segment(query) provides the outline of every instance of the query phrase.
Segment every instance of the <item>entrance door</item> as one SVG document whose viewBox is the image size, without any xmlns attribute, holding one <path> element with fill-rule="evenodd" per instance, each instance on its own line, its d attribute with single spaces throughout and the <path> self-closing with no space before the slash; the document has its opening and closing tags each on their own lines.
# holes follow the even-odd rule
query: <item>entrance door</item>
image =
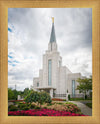
<svg viewBox="0 0 100 124">
<path fill-rule="evenodd" d="M 50 90 L 48 89 L 44 90 L 48 93 L 50 93 Z"/>
</svg>

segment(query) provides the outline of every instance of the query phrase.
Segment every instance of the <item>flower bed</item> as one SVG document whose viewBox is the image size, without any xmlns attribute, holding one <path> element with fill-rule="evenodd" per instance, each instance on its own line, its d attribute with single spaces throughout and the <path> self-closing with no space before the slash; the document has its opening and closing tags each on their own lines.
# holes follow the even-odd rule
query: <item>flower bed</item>
<svg viewBox="0 0 100 124">
<path fill-rule="evenodd" d="M 31 110 L 24 111 L 26 110 L 20 111 L 12 111 L 8 112 L 8 115 L 11 116 L 86 116 L 82 114 L 78 114 L 64 111 L 57 111 L 49 109 L 33 110 L 35 109 Z"/>
<path fill-rule="evenodd" d="M 76 105 L 72 104 L 67 104 L 63 103 L 61 104 L 55 103 L 51 104 L 53 105 L 47 106 L 47 104 L 42 105 L 41 107 L 44 108 L 46 107 L 48 109 L 52 109 L 58 111 L 65 111 L 73 113 L 81 112 L 81 111 Z"/>
</svg>

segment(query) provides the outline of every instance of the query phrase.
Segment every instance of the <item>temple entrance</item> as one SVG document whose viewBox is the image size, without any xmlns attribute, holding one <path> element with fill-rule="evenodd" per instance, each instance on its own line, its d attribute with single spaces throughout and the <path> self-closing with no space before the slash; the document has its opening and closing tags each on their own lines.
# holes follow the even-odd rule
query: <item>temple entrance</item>
<svg viewBox="0 0 100 124">
<path fill-rule="evenodd" d="M 44 91 L 48 93 L 50 93 L 50 89 L 45 89 Z"/>
<path fill-rule="evenodd" d="M 51 88 L 48 87 L 44 88 L 38 88 L 38 91 L 41 91 L 39 92 L 44 91 L 50 94 L 50 95 L 53 99 L 56 89 L 55 88 Z"/>
</svg>

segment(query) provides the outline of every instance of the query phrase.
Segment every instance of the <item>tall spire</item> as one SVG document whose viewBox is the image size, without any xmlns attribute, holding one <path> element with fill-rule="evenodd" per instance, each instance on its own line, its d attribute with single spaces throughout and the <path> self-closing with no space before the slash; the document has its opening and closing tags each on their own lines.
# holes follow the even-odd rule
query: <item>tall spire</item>
<svg viewBox="0 0 100 124">
<path fill-rule="evenodd" d="M 52 42 L 56 42 L 56 39 L 54 26 L 54 17 L 52 17 L 52 27 L 50 39 L 51 44 Z"/>
</svg>

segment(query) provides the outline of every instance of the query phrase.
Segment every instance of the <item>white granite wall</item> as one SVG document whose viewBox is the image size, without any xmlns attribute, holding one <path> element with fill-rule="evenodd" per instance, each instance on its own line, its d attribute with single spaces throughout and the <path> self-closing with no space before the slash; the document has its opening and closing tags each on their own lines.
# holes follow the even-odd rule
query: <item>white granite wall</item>
<svg viewBox="0 0 100 124">
<path fill-rule="evenodd" d="M 66 94 L 68 88 L 69 95 L 70 94 L 72 94 L 72 80 L 76 80 L 75 81 L 79 78 L 83 78 L 82 77 L 80 73 L 72 73 L 66 66 L 62 66 L 62 58 L 59 53 L 58 51 L 57 53 L 57 46 L 56 42 L 52 43 L 53 44 L 49 43 L 48 45 L 48 49 L 44 55 L 43 56 L 43 69 L 39 70 L 39 76 L 38 78 L 34 78 L 33 83 L 34 81 L 33 86 L 33 87 L 37 87 L 37 82 L 39 82 L 39 87 L 48 87 L 48 60 L 51 59 L 52 61 L 52 82 L 51 87 L 56 88 L 55 93 L 58 94 Z M 79 91 L 75 91 L 76 94 L 79 94 Z M 75 88 L 77 87 L 78 83 L 76 82 Z"/>
<path fill-rule="evenodd" d="M 39 85 L 41 88 L 43 81 L 43 70 L 41 70 L 43 69 L 39 70 Z"/>
<path fill-rule="evenodd" d="M 71 73 L 73 74 L 68 74 L 67 84 L 67 88 L 70 94 L 72 94 L 72 80 L 75 80 L 75 89 L 76 89 L 78 84 L 78 82 L 76 80 L 79 78 L 81 78 L 81 74 L 79 73 Z M 75 90 L 75 93 L 75 94 L 79 94 L 79 91 L 77 90 Z"/>
<path fill-rule="evenodd" d="M 39 76 L 38 78 L 34 78 L 33 81 L 33 89 L 36 90 L 37 84 L 38 81 L 39 83 Z"/>
</svg>

